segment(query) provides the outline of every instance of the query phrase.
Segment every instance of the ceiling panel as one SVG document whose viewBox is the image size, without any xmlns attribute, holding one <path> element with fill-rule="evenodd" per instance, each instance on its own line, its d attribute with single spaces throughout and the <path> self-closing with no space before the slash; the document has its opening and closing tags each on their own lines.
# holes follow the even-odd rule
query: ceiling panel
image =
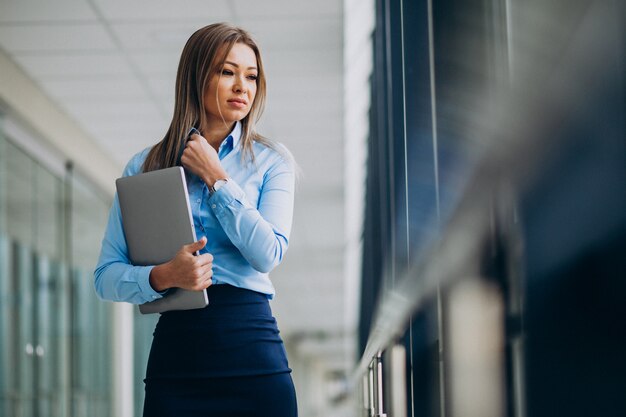
<svg viewBox="0 0 626 417">
<path fill-rule="evenodd" d="M 147 99 L 131 100 L 128 99 L 112 101 L 90 100 L 84 98 L 72 99 L 65 100 L 65 109 L 74 116 L 81 117 L 96 116 L 104 118 L 117 117 L 152 117 L 152 120 L 157 120 L 160 115 L 159 110 L 153 102 Z"/>
<path fill-rule="evenodd" d="M 115 23 L 111 24 L 111 28 L 126 50 L 135 52 L 140 51 L 162 52 L 166 51 L 175 53 L 177 61 L 184 46 L 189 37 L 197 30 L 211 22 L 206 20 L 198 20 L 195 16 L 192 20 L 158 22 L 152 21 L 124 23 Z"/>
<path fill-rule="evenodd" d="M 342 16 L 343 1 L 339 0 L 318 0 L 314 1 L 304 0 L 277 0 L 269 1 L 247 0 L 231 0 L 237 17 L 243 17 L 241 16 L 260 18 L 272 18 L 277 16 L 293 18 L 301 17 L 304 18 L 312 18 L 322 16 Z"/>
<path fill-rule="evenodd" d="M 55 21 L 66 22 L 76 20 L 95 20 L 96 16 L 85 0 L 56 0 L 52 1 L 48 0 L 10 0 L 0 2 L 0 23 L 13 22 L 30 22 Z"/>
<path fill-rule="evenodd" d="M 263 19 L 253 18 L 240 18 L 238 23 L 249 31 L 258 42 L 261 50 L 283 48 L 307 50 L 306 48 L 315 47 L 342 48 L 342 23 L 340 18 L 331 17 L 325 18 L 301 17 L 303 18 L 291 17 L 277 18 L 271 17 Z"/>
<path fill-rule="evenodd" d="M 127 20 L 156 20 L 170 21 L 174 19 L 179 19 L 183 21 L 191 19 L 204 19 L 212 21 L 232 20 L 232 9 L 229 4 L 229 0 L 186 0 L 182 1 L 160 0 L 135 0 L 131 1 L 123 0 L 93 0 L 97 7 L 105 18 L 112 21 Z"/>
<path fill-rule="evenodd" d="M 66 51 L 90 53 L 98 51 L 114 51 L 115 47 L 106 30 L 100 24 L 78 24 L 68 23 L 63 25 L 47 24 L 34 24 L 15 26 L 0 25 L 0 47 L 6 51 L 13 53 L 44 53 L 52 51 Z"/>
<path fill-rule="evenodd" d="M 175 80 L 178 64 L 182 50 L 182 45 L 179 50 L 175 51 L 164 52 L 157 47 L 149 52 L 135 52 L 129 53 L 129 59 L 143 75 L 150 76 L 156 75 L 163 76 L 170 76 L 173 83 Z"/>
<path fill-rule="evenodd" d="M 269 77 L 281 78 L 285 76 L 300 76 L 312 79 L 327 75 L 341 77 L 342 59 L 342 53 L 341 49 L 335 48 L 317 47 L 319 48 L 270 48 L 263 53 L 263 63 Z"/>
<path fill-rule="evenodd" d="M 116 100 L 133 99 L 146 97 L 145 88 L 133 77 L 120 77 L 116 78 L 92 79 L 77 79 L 59 80 L 43 81 L 42 86 L 54 97 L 58 99 L 81 97 L 89 98 L 96 97 L 100 99 L 105 98 Z"/>
<path fill-rule="evenodd" d="M 73 54 L 33 55 L 19 55 L 15 57 L 17 63 L 29 73 L 39 79 L 44 80 L 60 79 L 81 77 L 82 78 L 93 78 L 96 76 L 123 76 L 128 77 L 132 75 L 131 70 L 123 56 L 117 52 L 112 52 L 108 53 L 90 54 L 71 55 Z"/>
</svg>

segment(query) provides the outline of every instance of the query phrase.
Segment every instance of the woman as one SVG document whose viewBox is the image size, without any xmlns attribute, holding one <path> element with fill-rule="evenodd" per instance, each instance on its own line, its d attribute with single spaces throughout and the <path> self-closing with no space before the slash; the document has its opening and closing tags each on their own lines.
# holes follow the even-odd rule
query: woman
<svg viewBox="0 0 626 417">
<path fill-rule="evenodd" d="M 196 31 L 189 39 L 182 53 L 177 75 L 175 108 L 171 124 L 163 140 L 133 157 L 124 171 L 125 176 L 182 164 L 185 169 L 197 241 L 181 248 L 174 258 L 165 264 L 145 267 L 132 266 L 129 261 L 117 197 L 112 207 L 95 276 L 95 288 L 102 299 L 140 304 L 163 297 L 169 288 L 206 289 L 211 303 L 204 309 L 163 312 L 156 327 L 145 379 L 146 396 L 143 416 L 297 416 L 296 398 L 284 347 L 268 303 L 275 293 L 267 273 L 281 262 L 287 249 L 293 212 L 294 166 L 287 150 L 261 137 L 255 130 L 255 122 L 263 110 L 266 91 L 265 75 L 258 47 L 246 31 L 226 24 L 213 24 Z M 187 136 L 193 126 L 200 133 Z"/>
</svg>

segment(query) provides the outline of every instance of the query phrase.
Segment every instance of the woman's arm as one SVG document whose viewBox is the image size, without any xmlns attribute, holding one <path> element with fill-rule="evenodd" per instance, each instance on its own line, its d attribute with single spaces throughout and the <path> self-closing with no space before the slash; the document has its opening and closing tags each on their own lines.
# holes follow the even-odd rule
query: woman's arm
<svg viewBox="0 0 626 417">
<path fill-rule="evenodd" d="M 159 299 L 164 295 L 163 291 L 173 287 L 183 288 L 196 291 L 204 289 L 212 284 L 212 255 L 207 253 L 197 256 L 193 254 L 202 249 L 206 243 L 206 238 L 183 246 L 170 262 L 155 266 L 133 266 L 128 256 L 128 250 L 123 229 L 118 199 L 117 195 L 111 210 L 103 242 L 99 261 L 94 274 L 96 292 L 100 298 L 111 301 L 122 301 L 137 304 L 141 304 Z"/>
<path fill-rule="evenodd" d="M 293 214 L 295 178 L 293 165 L 278 154 L 273 163 L 265 173 L 259 199 L 258 208 L 249 203 L 243 190 L 231 179 L 209 198 L 209 204 L 228 237 L 254 269 L 264 273 L 269 272 L 281 262 L 287 249 Z M 182 164 L 201 178 L 209 187 L 218 179 L 226 178 L 228 175 L 221 165 L 217 152 L 208 142 L 199 135 L 193 135 L 186 145 L 181 160 Z"/>
<path fill-rule="evenodd" d="M 265 173 L 259 199 L 258 209 L 249 203 L 243 190 L 231 179 L 210 197 L 209 204 L 228 237 L 254 269 L 264 273 L 269 272 L 281 262 L 287 250 L 293 217 L 294 191 L 295 180 L 292 165 L 281 158 Z"/>
<path fill-rule="evenodd" d="M 150 276 L 153 266 L 132 266 L 128 257 L 128 250 L 123 229 L 118 197 L 116 195 L 110 211 L 107 225 L 104 236 L 99 260 L 94 273 L 95 283 L 95 290 L 100 298 L 111 301 L 123 301 L 135 304 L 141 304 L 161 298 L 161 294 L 155 291 L 150 284 Z"/>
<path fill-rule="evenodd" d="M 193 290 L 202 290 L 212 284 L 212 255 L 208 254 L 194 256 L 195 252 L 203 248 L 206 243 L 206 239 L 183 246 L 171 261 L 155 266 L 133 266 L 129 258 L 127 245 L 124 232 L 120 207 L 117 193 L 110 211 L 107 225 L 102 243 L 99 261 L 94 273 L 94 283 L 96 292 L 100 298 L 111 301 L 122 301 L 137 304 L 141 304 L 161 298 L 169 287 L 178 287 Z M 141 171 L 142 155 L 138 154 L 128 164 L 124 171 L 123 176 L 135 175 Z"/>
</svg>

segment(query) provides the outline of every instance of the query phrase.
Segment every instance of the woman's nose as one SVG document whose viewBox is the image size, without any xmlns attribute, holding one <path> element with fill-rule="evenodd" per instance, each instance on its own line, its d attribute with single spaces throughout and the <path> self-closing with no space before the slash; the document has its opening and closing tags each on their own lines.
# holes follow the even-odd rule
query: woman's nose
<svg viewBox="0 0 626 417">
<path fill-rule="evenodd" d="M 243 81 L 237 78 L 233 86 L 233 88 L 234 92 L 239 93 L 245 93 L 247 92 L 245 89 Z"/>
</svg>

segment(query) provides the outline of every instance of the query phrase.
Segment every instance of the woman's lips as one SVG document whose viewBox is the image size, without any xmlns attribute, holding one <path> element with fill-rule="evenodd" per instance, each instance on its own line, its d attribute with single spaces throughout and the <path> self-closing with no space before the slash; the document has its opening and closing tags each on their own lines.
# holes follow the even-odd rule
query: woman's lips
<svg viewBox="0 0 626 417">
<path fill-rule="evenodd" d="M 238 109 L 242 109 L 246 107 L 248 105 L 247 104 L 244 100 L 238 99 L 230 99 L 232 100 L 228 100 L 228 104 L 233 107 Z"/>
</svg>

